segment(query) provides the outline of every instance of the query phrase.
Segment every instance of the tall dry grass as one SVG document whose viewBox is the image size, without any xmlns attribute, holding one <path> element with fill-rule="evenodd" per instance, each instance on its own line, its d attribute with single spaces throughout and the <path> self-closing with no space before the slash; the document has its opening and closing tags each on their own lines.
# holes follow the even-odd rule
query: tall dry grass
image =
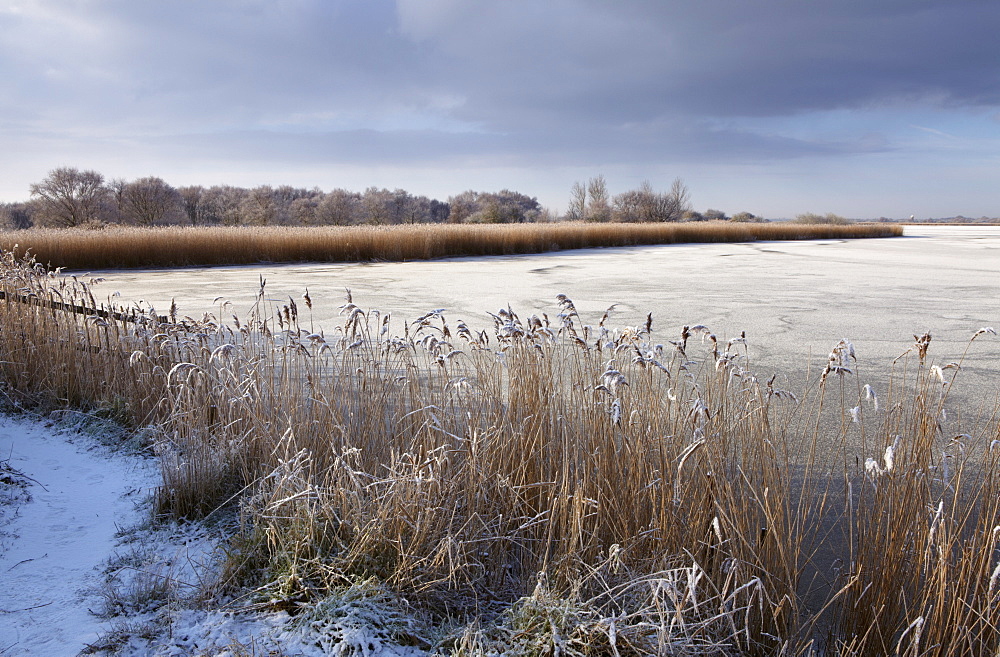
<svg viewBox="0 0 1000 657">
<path fill-rule="evenodd" d="M 123 422 L 155 427 L 164 480 L 158 499 L 159 512 L 193 519 L 237 503 L 244 521 L 216 590 L 232 595 L 251 590 L 258 606 L 316 612 L 329 594 L 375 580 L 438 619 L 464 619 L 468 627 L 449 645 L 462 655 L 492 652 L 498 644 L 522 653 L 840 654 L 981 655 L 1000 650 L 1000 568 L 997 551 L 1000 515 L 994 442 L 999 439 L 996 413 L 962 426 L 946 412 L 958 369 L 934 366 L 923 337 L 897 362 L 888 388 L 873 392 L 861 382 L 850 342 L 838 343 L 818 380 L 798 397 L 754 376 L 744 338 L 722 343 L 704 326 L 687 327 L 675 340 L 657 339 L 651 324 L 611 329 L 607 316 L 589 327 L 564 296 L 550 315 L 522 317 L 507 308 L 483 331 L 432 312 L 407 324 L 403 335 L 392 335 L 388 316 L 345 300 L 339 325 L 320 330 L 310 324 L 311 298 L 270 307 L 263 296 L 249 316 L 226 325 L 217 318 L 150 317 L 139 312 L 85 316 L 14 300 L 16 296 L 94 305 L 87 282 L 50 276 L 42 267 L 4 255 L 0 290 L 0 372 L 10 395 L 61 406 L 114 410 Z"/>
<path fill-rule="evenodd" d="M 460 256 L 504 255 L 596 247 L 707 242 L 734 242 L 766 240 L 885 237 L 902 235 L 901 226 L 862 223 L 845 226 L 711 222 L 679 224 L 602 224 L 568 223 L 499 225 L 452 225 L 448 224 L 304 228 L 274 227 L 236 227 L 109 228 L 101 230 L 39 229 L 0 233 L 0 249 L 11 250 L 19 257 L 29 252 L 41 263 L 76 270 L 135 267 L 242 264 L 261 262 L 407 260 Z"/>
</svg>

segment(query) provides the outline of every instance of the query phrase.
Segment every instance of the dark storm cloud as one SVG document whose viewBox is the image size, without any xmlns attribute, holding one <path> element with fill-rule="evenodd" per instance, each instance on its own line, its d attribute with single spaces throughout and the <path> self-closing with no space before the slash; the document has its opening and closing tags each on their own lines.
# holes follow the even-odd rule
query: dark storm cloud
<svg viewBox="0 0 1000 657">
<path fill-rule="evenodd" d="M 465 13 L 459 21 L 423 28 L 421 34 L 451 78 L 462 80 L 471 97 L 466 112 L 502 125 L 516 124 L 521 116 L 560 124 L 568 119 L 602 125 L 652 120 L 664 116 L 781 116 L 800 112 L 914 102 L 975 106 L 1000 104 L 1000 79 L 993 45 L 1000 18 L 1000 5 L 989 2 L 757 2 L 709 0 L 695 3 L 633 2 L 544 4 L 547 10 L 526 8 L 523 3 L 507 3 L 483 20 Z"/>
</svg>

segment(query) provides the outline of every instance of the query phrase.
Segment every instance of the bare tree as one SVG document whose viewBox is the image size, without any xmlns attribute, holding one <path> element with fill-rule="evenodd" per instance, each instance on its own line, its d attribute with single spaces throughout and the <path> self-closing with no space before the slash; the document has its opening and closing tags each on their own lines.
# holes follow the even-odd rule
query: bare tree
<svg viewBox="0 0 1000 657">
<path fill-rule="evenodd" d="M 687 206 L 687 192 L 678 178 L 669 193 L 656 193 L 649 181 L 643 181 L 638 188 L 615 196 L 612 209 L 612 218 L 616 221 L 645 222 L 665 222 L 680 221 Z"/>
<path fill-rule="evenodd" d="M 103 217 L 109 221 L 118 222 L 125 221 L 125 191 L 129 183 L 126 179 L 121 178 L 117 178 L 106 181 L 105 186 L 107 190 L 103 204 L 104 208 Z"/>
<path fill-rule="evenodd" d="M 290 203 L 288 217 L 290 223 L 297 225 L 314 225 L 317 221 L 317 212 L 322 195 L 311 195 L 297 198 Z"/>
<path fill-rule="evenodd" d="M 404 223 L 430 223 L 434 221 L 432 207 L 432 200 L 425 196 L 411 196 L 405 210 Z"/>
<path fill-rule="evenodd" d="M 504 189 L 494 195 L 500 203 L 505 209 L 505 221 L 511 223 L 518 223 L 531 221 L 535 221 L 541 212 L 541 206 L 536 197 L 530 197 L 522 193 L 510 190 Z"/>
<path fill-rule="evenodd" d="M 393 193 L 387 189 L 380 189 L 374 186 L 368 188 L 362 196 L 363 218 L 363 222 L 367 224 L 385 224 L 389 222 L 392 215 L 393 197 Z"/>
<path fill-rule="evenodd" d="M 691 209 L 690 197 L 690 193 L 688 188 L 680 177 L 674 179 L 669 194 L 673 208 L 672 213 L 671 221 L 679 221 L 685 212 Z"/>
<path fill-rule="evenodd" d="M 638 222 L 643 221 L 643 211 L 646 200 L 641 190 L 630 190 L 614 196 L 612 204 L 612 220 L 619 222 Z"/>
<path fill-rule="evenodd" d="M 183 205 L 184 201 L 178 191 L 160 178 L 149 176 L 126 184 L 117 192 L 117 181 L 112 181 L 114 193 L 119 200 L 118 208 L 124 222 L 144 226 L 149 226 L 179 219 L 184 214 Z"/>
<path fill-rule="evenodd" d="M 265 226 L 274 223 L 278 213 L 276 204 L 275 191 L 270 185 L 261 185 L 248 191 L 244 197 L 241 209 L 241 223 L 249 225 L 258 225 Z"/>
<path fill-rule="evenodd" d="M 468 190 L 457 195 L 449 197 L 448 202 L 450 209 L 448 220 L 451 223 L 463 223 L 479 210 L 478 199 L 478 193 L 472 190 Z"/>
<path fill-rule="evenodd" d="M 244 204 L 249 193 L 246 189 L 225 185 L 220 186 L 213 186 L 204 191 L 200 202 L 206 222 L 211 224 L 238 225 L 242 223 Z"/>
<path fill-rule="evenodd" d="M 587 194 L 586 187 L 578 181 L 573 184 L 570 193 L 570 199 L 566 214 L 567 219 L 573 221 L 583 220 L 586 212 Z"/>
<path fill-rule="evenodd" d="M 536 198 L 517 192 L 505 189 L 498 192 L 485 192 L 467 191 L 449 199 L 448 221 L 468 223 L 519 223 L 536 220 L 542 209 Z"/>
<path fill-rule="evenodd" d="M 387 222 L 394 225 L 405 223 L 414 223 L 412 213 L 411 203 L 412 199 L 411 195 L 405 190 L 398 188 L 392 192 L 387 206 L 388 214 Z"/>
<path fill-rule="evenodd" d="M 435 199 L 432 199 L 429 205 L 430 221 L 436 223 L 442 223 L 450 221 L 450 213 L 451 211 L 450 204 L 446 202 L 441 202 Z"/>
<path fill-rule="evenodd" d="M 287 185 L 282 185 L 273 189 L 272 195 L 274 210 L 274 214 L 272 218 L 273 223 L 282 225 L 296 223 L 296 211 L 293 206 L 298 201 L 311 198 L 320 194 L 319 190 L 311 190 L 303 188 L 297 188 Z"/>
<path fill-rule="evenodd" d="M 192 226 L 207 223 L 206 216 L 208 207 L 204 200 L 207 191 L 199 185 L 177 188 L 182 201 L 182 206 L 186 217 Z"/>
<path fill-rule="evenodd" d="M 342 189 L 336 189 L 324 195 L 317 208 L 316 217 L 318 222 L 322 224 L 345 225 L 360 223 L 361 195 Z"/>
<path fill-rule="evenodd" d="M 33 204 L 25 203 L 9 203 L 7 204 L 0 204 L 0 228 L 7 228 L 17 230 L 31 228 L 34 224 L 32 217 L 33 211 Z"/>
<path fill-rule="evenodd" d="M 69 167 L 61 167 L 51 171 L 43 181 L 30 185 L 29 189 L 32 198 L 38 200 L 39 220 L 45 224 L 55 226 L 74 227 L 98 219 L 102 201 L 108 190 L 103 186 L 104 178 L 100 173 L 93 171 L 82 171 Z"/>
<path fill-rule="evenodd" d="M 595 221 L 602 222 L 609 221 L 611 217 L 611 212 L 610 199 L 605 179 L 603 175 L 599 175 L 589 180 L 587 186 L 587 194 L 588 198 L 586 208 L 585 219 L 589 221 Z"/>
</svg>

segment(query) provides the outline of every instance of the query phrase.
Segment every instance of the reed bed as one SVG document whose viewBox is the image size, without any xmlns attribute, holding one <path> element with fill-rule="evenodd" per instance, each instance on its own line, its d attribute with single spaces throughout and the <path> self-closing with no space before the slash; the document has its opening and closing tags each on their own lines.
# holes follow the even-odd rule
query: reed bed
<svg viewBox="0 0 1000 657">
<path fill-rule="evenodd" d="M 902 235 L 901 226 L 878 224 L 859 224 L 843 226 L 780 223 L 748 224 L 709 222 L 705 223 L 633 224 L 598 224 L 574 223 L 482 225 L 429 224 L 390 226 L 317 227 L 201 227 L 74 229 L 34 229 L 0 234 L 0 248 L 12 251 L 19 257 L 30 252 L 38 262 L 74 270 L 313 261 L 335 262 L 420 260 L 454 256 L 505 255 L 598 247 L 710 242 L 885 237 Z"/>
<path fill-rule="evenodd" d="M 136 308 L 89 316 L 57 310 L 47 300 L 98 308 L 86 281 L 53 276 L 43 266 L 4 254 L 0 307 L 0 376 L 12 401 L 103 412 L 152 435 L 164 471 L 157 512 L 191 520 L 238 507 L 241 520 L 221 576 L 204 594 L 242 608 L 290 610 L 317 625 L 334 601 L 365 594 L 373 601 L 402 600 L 445 634 L 418 631 L 411 622 L 392 637 L 455 654 L 982 655 L 1000 650 L 1000 492 L 997 407 L 990 416 L 959 422 L 947 406 L 961 366 L 935 366 L 923 335 L 895 362 L 888 387 L 876 391 L 860 380 L 852 344 L 841 340 L 811 387 L 794 395 L 753 374 L 745 337 L 722 343 L 705 326 L 690 326 L 672 340 L 656 337 L 651 316 L 643 326 L 611 328 L 607 316 L 588 326 L 564 296 L 548 315 L 521 317 L 511 308 L 496 312 L 493 326 L 481 330 L 432 312 L 406 323 L 402 336 L 390 333 L 390 317 L 345 299 L 339 324 L 321 330 L 310 324 L 311 298 L 270 307 L 261 288 L 258 306 L 244 319 L 157 317 Z M 971 336 L 969 349 L 996 332 L 986 327 Z"/>
</svg>

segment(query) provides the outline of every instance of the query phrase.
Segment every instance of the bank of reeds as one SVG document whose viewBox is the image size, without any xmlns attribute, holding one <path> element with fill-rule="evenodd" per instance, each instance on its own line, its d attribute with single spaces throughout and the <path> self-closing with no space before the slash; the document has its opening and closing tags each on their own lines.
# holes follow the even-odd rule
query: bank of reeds
<svg viewBox="0 0 1000 657">
<path fill-rule="evenodd" d="M 157 317 L 124 308 L 118 315 L 73 314 L 24 298 L 95 305 L 86 282 L 50 276 L 43 268 L 6 254 L 0 286 L 0 373 L 11 398 L 111 412 L 134 426 L 154 426 L 165 479 L 157 498 L 160 513 L 196 519 L 237 503 L 244 521 L 214 592 L 240 596 L 244 606 L 293 610 L 321 623 L 325 603 L 361 586 L 407 598 L 410 608 L 455 630 L 429 643 L 458 654 L 526 654 L 983 655 L 1000 650 L 1000 498 L 995 441 L 1000 440 L 995 414 L 961 426 L 945 410 L 959 367 L 935 366 L 923 336 L 896 363 L 889 387 L 874 391 L 861 381 L 850 342 L 837 343 L 813 387 L 797 396 L 753 375 L 744 338 L 722 343 L 704 326 L 690 326 L 672 340 L 656 337 L 652 324 L 612 329 L 605 318 L 589 327 L 564 296 L 550 315 L 521 317 L 510 308 L 497 313 L 493 326 L 483 331 L 432 312 L 407 324 L 403 335 L 390 334 L 388 317 L 346 299 L 338 326 L 312 327 L 309 297 L 271 308 L 261 299 L 251 315 L 228 325 L 217 318 Z M 430 641 L 410 624 L 396 640 Z"/>
<path fill-rule="evenodd" d="M 885 237 L 902 235 L 902 229 L 896 225 L 862 224 L 839 226 L 780 223 L 756 224 L 705 223 L 621 224 L 553 223 L 540 224 L 472 225 L 433 224 L 390 226 L 320 227 L 202 227 L 74 229 L 37 229 L 0 233 L 0 247 L 21 256 L 29 251 L 40 263 L 76 270 L 315 261 L 332 262 L 419 260 L 456 256 L 506 255 L 598 247 L 685 243 L 810 239 Z"/>
</svg>

